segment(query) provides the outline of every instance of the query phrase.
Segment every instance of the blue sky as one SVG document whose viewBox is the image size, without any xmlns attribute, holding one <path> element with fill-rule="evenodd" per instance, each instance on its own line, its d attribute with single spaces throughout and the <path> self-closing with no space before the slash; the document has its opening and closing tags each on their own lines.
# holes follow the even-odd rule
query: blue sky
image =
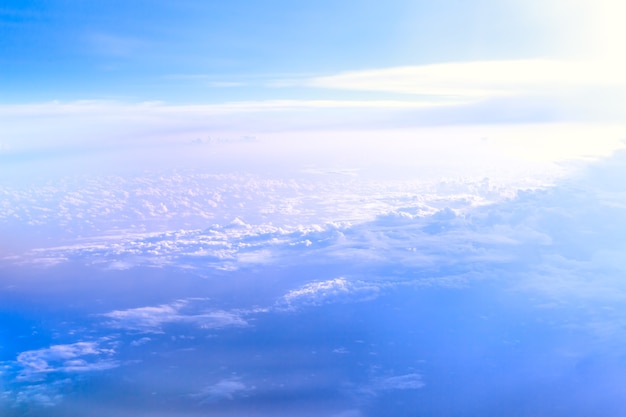
<svg viewBox="0 0 626 417">
<path fill-rule="evenodd" d="M 587 46 L 577 37 L 587 37 L 592 30 L 584 1 L 568 4 L 555 0 L 545 3 L 512 1 L 395 1 L 387 2 L 346 0 L 305 3 L 276 0 L 261 2 L 242 0 L 230 2 L 181 1 L 80 2 L 54 1 L 4 2 L 0 12 L 0 26 L 3 38 L 1 53 L 3 102 L 111 99 L 131 102 L 157 100 L 182 103 L 209 103 L 222 101 L 304 97 L 342 97 L 335 91 L 309 91 L 268 88 L 270 82 L 277 79 L 321 76 L 346 71 L 451 62 L 562 57 L 578 53 Z"/>
<path fill-rule="evenodd" d="M 314 74 L 353 69 L 412 64 L 462 58 L 490 57 L 503 48 L 496 41 L 489 52 L 484 32 L 490 30 L 475 27 L 479 22 L 466 15 L 460 2 L 443 2 L 434 7 L 429 2 L 416 7 L 417 2 L 391 2 L 383 7 L 379 2 L 367 1 L 317 2 L 305 4 L 286 1 L 182 2 L 90 2 L 37 1 L 5 3 L 2 9 L 3 55 L 3 89 L 14 99 L 51 99 L 126 98 L 133 100 L 213 101 L 216 94 L 210 83 L 232 83 L 293 74 Z M 206 85 L 198 92 L 198 84 Z"/>
</svg>

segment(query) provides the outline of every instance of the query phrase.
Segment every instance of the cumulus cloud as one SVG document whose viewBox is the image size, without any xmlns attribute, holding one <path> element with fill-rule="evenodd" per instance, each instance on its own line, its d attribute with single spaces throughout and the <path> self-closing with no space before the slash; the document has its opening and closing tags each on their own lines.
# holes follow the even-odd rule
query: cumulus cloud
<svg viewBox="0 0 626 417">
<path fill-rule="evenodd" d="M 113 339 L 107 338 L 102 338 L 97 341 L 86 341 L 67 344 L 58 344 L 43 348 L 24 351 L 17 354 L 15 360 L 2 362 L 2 377 L 6 382 L 6 390 L 0 394 L 0 399 L 8 400 L 15 407 L 30 406 L 50 407 L 57 406 L 63 401 L 65 393 L 81 378 L 85 378 L 87 374 L 109 370 L 119 367 L 121 363 L 114 358 L 117 353 Z"/>
<path fill-rule="evenodd" d="M 420 278 L 444 281 L 454 274 L 458 277 L 485 274 L 508 265 L 529 278 L 518 282 L 540 288 L 557 288 L 558 280 L 546 281 L 543 277 L 562 271 L 561 277 L 580 275 L 580 259 L 568 259 L 575 245 L 588 251 L 585 270 L 591 270 L 599 265 L 623 268 L 619 255 L 621 248 L 609 246 L 609 242 L 621 242 L 598 219 L 619 219 L 621 159 L 617 156 L 597 164 L 596 177 L 583 176 L 545 188 L 520 192 L 485 178 L 465 182 L 443 181 L 413 185 L 405 182 L 380 184 L 358 183 L 363 188 L 353 195 L 346 195 L 344 186 L 325 190 L 319 206 L 313 206 L 302 194 L 313 193 L 315 183 L 266 181 L 256 178 L 229 178 L 230 183 L 216 190 L 220 183 L 217 178 L 211 193 L 201 191 L 204 183 L 193 177 L 162 178 L 166 189 L 159 189 L 154 179 L 141 178 L 127 182 L 139 193 L 141 181 L 146 185 L 141 198 L 156 195 L 153 207 L 163 203 L 169 208 L 167 216 L 176 209 L 176 201 L 186 199 L 190 207 L 211 194 L 213 201 L 227 202 L 228 195 L 238 191 L 242 197 L 229 203 L 235 205 L 242 201 L 276 202 L 283 193 L 299 192 L 296 196 L 290 195 L 290 204 L 302 211 L 317 212 L 308 217 L 293 216 L 294 225 L 251 221 L 245 214 L 233 213 L 221 225 L 214 224 L 208 228 L 144 234 L 130 227 L 117 229 L 92 240 L 83 238 L 75 244 L 37 250 L 17 260 L 33 264 L 38 260 L 75 261 L 124 268 L 136 265 L 166 265 L 185 268 L 234 270 L 238 268 L 300 264 L 315 265 L 321 260 L 354 263 L 354 270 L 338 272 L 347 276 L 307 284 L 288 293 L 277 304 L 285 308 L 375 297 L 382 288 L 380 281 L 375 283 L 362 272 L 368 268 L 393 264 L 396 271 L 420 271 Z M 245 322 L 237 313 L 185 310 L 187 304 L 174 303 L 113 312 L 108 317 L 112 325 L 158 330 L 166 323 L 192 322 L 209 328 Z M 97 210 L 123 205 L 116 197 L 127 198 L 120 187 L 105 192 L 107 181 L 84 194 L 105 196 L 92 211 L 77 210 L 74 226 L 87 216 L 97 219 Z M 37 210 L 24 208 L 34 200 L 51 198 L 49 189 L 22 194 L 0 204 L 6 207 L 6 217 L 34 215 Z M 319 222 L 336 209 L 334 203 L 340 197 L 345 216 L 363 216 L 358 221 L 339 223 Z M 600 294 L 599 282 L 579 280 L 579 286 L 569 285 L 568 292 L 593 284 Z M 270 211 L 287 223 L 290 218 L 278 210 L 262 206 L 269 217 Z M 579 225 L 585 225 L 592 232 L 582 240 L 576 235 Z M 188 188 L 171 194 L 167 192 L 183 182 Z M 610 184 L 613 190 L 599 190 L 601 184 Z M 612 238 L 588 240 L 603 233 Z M 41 216 L 50 216 L 54 210 L 42 210 Z M 326 199 L 333 202 L 333 207 L 322 206 Z M 610 292 L 611 285 L 605 285 L 601 292 Z M 565 224 L 569 226 L 556 228 L 551 224 Z M 562 280 L 563 287 L 575 281 Z M 597 244 L 594 249 L 583 242 Z"/>
<path fill-rule="evenodd" d="M 68 385 L 72 381 L 66 380 L 60 380 L 47 384 L 37 384 L 20 387 L 18 392 L 9 392 L 9 396 L 12 397 L 16 405 L 36 405 L 46 407 L 52 407 L 60 404 L 63 400 L 64 396 L 61 392 L 62 388 Z"/>
<path fill-rule="evenodd" d="M 78 342 L 73 344 L 55 345 L 43 349 L 31 350 L 22 352 L 17 356 L 16 365 L 21 368 L 21 377 L 26 379 L 35 378 L 39 375 L 56 372 L 69 373 L 75 373 L 95 371 L 110 369 L 119 366 L 119 363 L 110 357 L 116 352 L 110 348 L 102 348 L 98 342 Z"/>
<path fill-rule="evenodd" d="M 179 250 L 185 241 L 197 250 L 201 238 L 208 236 L 202 244 L 209 248 L 210 238 L 223 239 L 224 247 L 254 253 L 264 248 L 283 256 L 303 253 L 314 250 L 308 260 L 317 265 L 330 259 L 341 261 L 342 272 L 349 271 L 350 275 L 312 281 L 288 290 L 265 309 L 249 310 L 214 310 L 201 300 L 180 300 L 165 304 L 112 311 L 101 316 L 109 327 L 141 333 L 166 332 L 168 324 L 184 324 L 212 329 L 246 326 L 251 316 L 265 312 L 279 313 L 326 306 L 331 303 L 359 302 L 374 299 L 392 288 L 424 282 L 434 285 L 445 285 L 449 277 L 467 277 L 471 279 L 497 279 L 502 286 L 532 293 L 534 300 L 576 304 L 591 303 L 594 317 L 580 319 L 575 326 L 592 328 L 606 337 L 622 332 L 626 318 L 616 306 L 626 298 L 626 290 L 622 277 L 626 267 L 619 255 L 624 252 L 626 223 L 623 177 L 625 153 L 588 168 L 577 177 L 559 182 L 548 188 L 521 191 L 489 204 L 464 196 L 462 201 L 444 197 L 430 207 L 417 198 L 412 206 L 405 200 L 398 200 L 394 209 L 367 221 L 338 227 L 313 225 L 290 229 L 277 227 L 262 229 L 250 221 L 231 217 L 225 221 L 226 225 L 193 232 L 176 232 L 155 235 L 138 239 L 151 250 Z M 25 352 L 19 355 L 14 365 L 19 367 L 23 380 L 27 375 L 32 379 L 55 372 L 71 374 L 104 369 L 117 365 L 110 356 L 111 349 L 98 342 L 81 342 Z M 422 388 L 425 383 L 420 373 L 405 370 L 406 373 L 377 375 L 364 384 L 359 392 L 366 400 L 396 391 L 410 391 Z M 251 388 L 240 379 L 226 378 L 198 391 L 195 398 L 207 402 L 224 401 L 246 395 Z M 328 349 L 337 357 L 349 358 L 357 354 L 356 348 L 334 344 Z M 489 182 L 479 184 L 473 183 L 474 190 L 488 196 Z M 39 396 L 41 404 L 56 402 L 54 394 Z M 356 253 L 379 256 L 364 256 L 355 262 Z M 142 338 L 130 344 L 138 345 L 149 340 Z M 309 241 L 308 245 L 292 246 L 299 241 Z M 455 189 L 456 184 L 443 184 L 450 189 Z"/>
<path fill-rule="evenodd" d="M 292 309 L 310 306 L 317 306 L 329 303 L 338 302 L 349 302 L 370 300 L 377 297 L 381 290 L 380 286 L 375 283 L 371 283 L 360 281 L 350 281 L 342 277 L 329 280 L 312 282 L 297 289 L 290 291 L 277 301 L 277 308 L 283 308 Z"/>
<path fill-rule="evenodd" d="M 152 329 L 157 329 L 160 331 L 161 324 L 180 320 L 181 316 L 178 314 L 179 308 L 187 303 L 182 302 L 178 302 L 170 305 L 150 306 L 124 310 L 116 310 L 102 315 L 113 320 L 109 323 L 113 326 L 134 329 L 141 329 L 145 330 Z"/>
<path fill-rule="evenodd" d="M 38 222 L 43 227 L 62 226 L 64 230 L 76 230 L 82 236 L 74 240 L 66 239 L 63 245 L 31 250 L 19 260 L 25 263 L 46 265 L 70 261 L 94 263 L 113 269 L 127 269 L 137 265 L 199 267 L 211 267 L 228 270 L 257 265 L 293 262 L 293 253 L 306 257 L 335 245 L 354 230 L 366 230 L 357 224 L 375 218 L 381 211 L 393 222 L 392 216 L 420 216 L 434 212 L 443 204 L 459 207 L 485 203 L 501 198 L 509 186 L 469 181 L 458 183 L 449 181 L 439 184 L 427 181 L 403 182 L 360 182 L 358 191 L 347 192 L 350 180 L 323 182 L 294 181 L 290 182 L 243 176 L 224 177 L 195 175 L 177 176 L 139 177 L 122 181 L 118 179 L 93 180 L 81 193 L 88 204 L 71 205 L 65 197 L 79 192 L 73 186 L 30 190 L 26 193 L 8 190 L 5 219 L 10 222 Z M 155 229 L 194 224 L 201 225 L 220 217 L 227 217 L 223 225 L 215 224 L 203 229 L 178 229 L 162 232 L 145 231 L 147 222 Z M 250 221 L 252 207 L 263 212 L 261 222 Z M 330 222 L 333 216 L 350 218 L 352 222 Z M 158 206 L 168 206 L 168 211 L 154 211 Z M 33 200 L 42 202 L 33 208 Z M 207 205 L 208 199 L 215 204 Z"/>
<path fill-rule="evenodd" d="M 157 306 L 151 306 L 135 308 L 124 310 L 115 310 L 101 315 L 110 320 L 106 323 L 111 327 L 148 333 L 162 333 L 164 325 L 177 323 L 194 325 L 204 329 L 215 329 L 236 326 L 247 326 L 247 322 L 239 313 L 220 310 L 200 311 L 188 300 L 179 300 L 170 304 L 164 304 Z"/>
</svg>

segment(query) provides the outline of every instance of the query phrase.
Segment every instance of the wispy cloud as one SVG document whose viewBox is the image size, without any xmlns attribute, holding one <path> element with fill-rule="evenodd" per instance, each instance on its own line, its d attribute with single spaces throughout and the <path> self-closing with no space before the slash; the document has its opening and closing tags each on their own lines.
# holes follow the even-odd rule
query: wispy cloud
<svg viewBox="0 0 626 417">
<path fill-rule="evenodd" d="M 98 342 L 78 342 L 73 344 L 55 345 L 43 349 L 31 350 L 20 353 L 17 357 L 16 364 L 22 369 L 20 373 L 21 377 L 25 379 L 30 379 L 39 375 L 53 372 L 72 373 L 77 373 L 110 369 L 119 366 L 118 362 L 110 359 L 115 352 L 112 348 L 102 348 Z"/>
<path fill-rule="evenodd" d="M 247 323 L 241 315 L 235 312 L 221 310 L 203 311 L 199 312 L 197 307 L 190 308 L 193 300 L 179 300 L 173 303 L 135 308 L 124 310 L 115 310 L 101 315 L 109 320 L 107 324 L 111 327 L 147 333 L 162 333 L 164 325 L 176 323 L 185 323 L 194 325 L 204 329 L 215 329 L 236 326 L 247 326 Z"/>
<path fill-rule="evenodd" d="M 36 384 L 20 387 L 18 392 L 8 392 L 9 396 L 14 396 L 14 401 L 16 405 L 33 405 L 33 404 L 45 407 L 52 407 L 60 404 L 63 400 L 64 396 L 60 391 L 72 382 L 66 379 L 64 379 L 48 383 Z"/>
<path fill-rule="evenodd" d="M 378 379 L 374 384 L 374 389 L 379 391 L 398 390 L 410 390 L 419 389 L 425 386 L 421 375 L 417 373 L 404 374 L 406 375 L 392 376 Z"/>
<path fill-rule="evenodd" d="M 254 389 L 254 387 L 249 387 L 242 382 L 240 378 L 230 378 L 226 379 L 223 379 L 212 385 L 206 386 L 198 392 L 190 395 L 191 398 L 200 399 L 202 403 L 212 403 L 224 400 L 232 400 L 237 397 L 244 396 L 250 391 Z"/>
<path fill-rule="evenodd" d="M 416 372 L 406 373 L 408 374 L 380 376 L 374 378 L 367 383 L 358 387 L 354 390 L 354 394 L 362 401 L 369 401 L 376 397 L 395 391 L 416 390 L 422 389 L 426 385 L 421 374 Z"/>
<path fill-rule="evenodd" d="M 349 281 L 343 277 L 322 281 L 317 281 L 309 283 L 297 289 L 291 290 L 277 301 L 277 308 L 282 309 L 292 309 L 310 306 L 317 306 L 329 303 L 363 301 L 374 299 L 379 295 L 381 288 L 375 283 L 362 282 L 362 281 L 355 282 Z"/>
<path fill-rule="evenodd" d="M 348 72 L 310 79 L 304 83 L 314 87 L 355 90 L 388 92 L 419 95 L 436 96 L 447 98 L 484 99 L 497 96 L 510 95 L 544 94 L 548 91 L 565 92 L 572 88 L 595 87 L 626 87 L 626 80 L 622 68 L 594 62 L 563 61 L 540 59 L 523 60 L 459 62 L 386 68 Z"/>
<path fill-rule="evenodd" d="M 6 391 L 0 391 L 0 403 L 4 398 L 16 406 L 31 405 L 47 407 L 54 407 L 63 401 L 64 395 L 72 385 L 89 373 L 105 371 L 119 367 L 122 363 L 115 359 L 117 343 L 114 338 L 103 337 L 95 341 L 83 341 L 67 344 L 58 344 L 38 349 L 23 351 L 16 355 L 16 360 L 0 362 L 1 368 L 1 376 L 7 383 L 4 387 Z"/>
</svg>

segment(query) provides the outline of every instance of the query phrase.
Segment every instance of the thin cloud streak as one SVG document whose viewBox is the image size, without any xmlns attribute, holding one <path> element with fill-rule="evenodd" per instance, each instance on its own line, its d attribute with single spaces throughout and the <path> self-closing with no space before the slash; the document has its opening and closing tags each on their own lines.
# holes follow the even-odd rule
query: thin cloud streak
<svg viewBox="0 0 626 417">
<path fill-rule="evenodd" d="M 572 88 L 592 86 L 597 87 L 626 87 L 626 77 L 620 66 L 606 66 L 603 62 L 582 62 L 539 59 L 525 60 L 482 61 L 446 63 L 418 66 L 406 66 L 347 72 L 323 77 L 316 77 L 304 82 L 310 86 L 324 88 L 369 91 L 451 97 L 457 97 L 476 100 L 505 95 L 523 95 L 541 93 L 548 91 L 564 92 Z"/>
<path fill-rule="evenodd" d="M 117 310 L 101 315 L 111 320 L 107 323 L 110 327 L 148 333 L 163 333 L 162 326 L 174 323 L 188 323 L 193 324 L 203 329 L 215 329 L 234 326 L 237 327 L 247 326 L 248 324 L 241 316 L 235 313 L 219 310 L 205 312 L 201 312 L 197 314 L 187 314 L 182 311 L 190 301 L 186 300 L 179 300 L 173 303 L 156 306 L 141 307 L 124 310 Z"/>
</svg>

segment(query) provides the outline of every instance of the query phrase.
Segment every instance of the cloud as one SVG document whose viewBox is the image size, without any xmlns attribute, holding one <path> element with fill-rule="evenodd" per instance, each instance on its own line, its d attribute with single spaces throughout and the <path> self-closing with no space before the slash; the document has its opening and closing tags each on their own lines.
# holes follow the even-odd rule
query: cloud
<svg viewBox="0 0 626 417">
<path fill-rule="evenodd" d="M 620 61 L 605 59 L 589 59 L 567 60 L 537 58 L 531 59 L 447 62 L 412 66 L 362 69 L 311 78 L 301 81 L 301 85 L 329 90 L 339 90 L 361 92 L 376 92 L 383 96 L 403 94 L 407 99 L 416 98 L 447 106 L 440 108 L 433 105 L 420 111 L 409 112 L 416 126 L 430 124 L 478 124 L 557 122 L 569 121 L 573 122 L 620 123 L 624 120 L 624 112 L 620 104 L 626 96 L 626 58 Z M 408 122 L 400 116 L 401 112 L 395 112 L 393 116 L 397 126 Z"/>
<path fill-rule="evenodd" d="M 201 399 L 201 403 L 212 403 L 225 400 L 232 400 L 238 397 L 243 396 L 255 388 L 246 386 L 239 378 L 229 378 L 227 379 L 223 379 L 212 385 L 207 386 L 198 392 L 189 396 L 193 398 Z"/>
<path fill-rule="evenodd" d="M 64 396 L 61 392 L 62 389 L 72 382 L 68 380 L 59 380 L 52 383 L 43 384 L 27 385 L 19 388 L 19 392 L 9 392 L 14 398 L 14 405 L 37 405 L 45 407 L 53 407 L 59 404 L 63 401 Z"/>
<path fill-rule="evenodd" d="M 368 223 L 375 219 L 379 233 L 386 233 L 383 228 L 385 215 L 393 225 L 399 215 L 415 227 L 417 220 L 412 219 L 433 213 L 446 206 L 459 210 L 500 200 L 514 193 L 516 188 L 540 182 L 532 177 L 515 177 L 520 184 L 500 183 L 483 178 L 439 181 L 426 179 L 377 182 L 366 179 L 306 177 L 287 181 L 253 175 L 230 175 L 180 174 L 176 172 L 159 175 L 143 175 L 129 178 L 109 177 L 90 179 L 87 184 L 62 182 L 54 186 L 5 189 L 0 218 L 12 227 L 30 230 L 55 230 L 45 248 L 34 248 L 6 261 L 32 265 L 53 265 L 64 262 L 80 262 L 112 269 L 126 269 L 143 265 L 158 267 L 169 266 L 200 269 L 212 268 L 231 270 L 267 264 L 290 263 L 325 253 L 342 244 L 347 252 L 359 242 L 359 253 L 375 256 L 375 246 L 370 251 L 364 244 L 365 239 L 373 240 L 375 236 L 367 231 Z M 40 245 L 40 240 L 31 239 L 27 243 Z M 574 147 L 576 141 L 570 140 L 568 146 Z M 337 222 L 339 217 L 350 221 Z"/>
<path fill-rule="evenodd" d="M 73 344 L 55 345 L 43 349 L 31 350 L 22 352 L 17 356 L 16 365 L 21 368 L 20 377 L 26 379 L 37 378 L 38 375 L 56 372 L 67 373 L 78 373 L 110 369 L 119 366 L 119 362 L 109 359 L 115 352 L 113 349 L 100 347 L 99 342 L 78 342 Z"/>
<path fill-rule="evenodd" d="M 423 388 L 425 385 L 420 374 L 416 373 L 412 373 L 403 375 L 383 378 L 376 381 L 373 388 L 380 391 L 399 390 L 413 390 Z"/>
<path fill-rule="evenodd" d="M 589 86 L 598 87 L 626 87 L 626 79 L 620 67 L 606 67 L 601 63 L 532 59 L 526 60 L 459 62 L 354 71 L 310 79 L 307 84 L 317 87 L 352 90 L 375 91 L 471 99 L 475 100 L 504 95 L 519 95 L 534 94 Z"/>
<path fill-rule="evenodd" d="M 593 279 L 593 271 L 624 268 L 619 254 L 623 247 L 610 245 L 621 240 L 598 219 L 621 219 L 620 201 L 623 153 L 590 166 L 588 174 L 525 191 L 484 178 L 461 181 L 371 182 L 348 179 L 325 182 L 295 180 L 288 182 L 252 176 L 174 176 L 142 177 L 117 183 L 109 180 L 94 183 L 82 193 L 61 187 L 32 188 L 23 192 L 7 189 L 2 203 L 7 222 L 19 215 L 22 222 L 50 220 L 50 226 L 72 216 L 74 228 L 85 224 L 85 217 L 102 229 L 113 219 L 122 219 L 115 234 L 96 230 L 100 237 L 80 239 L 76 244 L 42 249 L 19 259 L 23 262 L 68 260 L 90 264 L 98 262 L 104 266 L 165 265 L 204 271 L 214 268 L 229 270 L 267 266 L 317 265 L 322 261 L 348 263 L 352 269 L 330 274 L 341 277 L 309 283 L 286 294 L 276 304 L 288 309 L 334 302 L 366 300 L 386 288 L 381 282 L 373 282 L 368 270 L 394 265 L 394 275 L 418 271 L 423 281 L 457 282 L 508 268 L 508 275 L 525 276 L 517 284 L 556 294 L 609 294 L 617 281 Z M 246 322 L 238 312 L 199 311 L 174 303 L 109 313 L 110 325 L 161 332 L 164 323 L 193 323 L 210 328 Z M 180 218 L 196 209 L 201 222 L 221 216 L 223 225 L 215 224 L 205 229 L 144 233 L 128 226 L 152 219 Z M 219 214 L 201 203 L 209 199 L 225 209 Z M 340 224 L 319 222 L 344 217 L 353 221 Z M 587 259 L 571 258 L 576 251 L 586 253 Z M 588 232 L 583 236 L 575 232 L 584 226 Z M 575 138 L 561 145 L 575 146 Z M 113 211 L 112 217 L 106 217 L 105 209 Z M 620 223 L 612 223 L 615 230 L 620 230 Z M 169 210 L 156 212 L 163 204 Z M 263 210 L 263 216 L 249 219 Z M 57 205 L 48 203 L 58 197 Z M 241 212 L 235 208 L 246 203 Z"/>
<path fill-rule="evenodd" d="M 134 202 L 121 191 L 133 194 L 157 207 L 162 203 L 170 209 L 161 217 L 187 210 L 209 198 L 226 206 L 235 206 L 241 201 L 251 205 L 224 218 L 223 224 L 203 229 L 141 234 L 127 228 L 101 238 L 85 239 L 76 244 L 38 251 L 20 261 L 33 263 L 33 259 L 56 259 L 89 264 L 173 266 L 203 273 L 212 269 L 229 270 L 328 264 L 348 266 L 324 273 L 319 281 L 292 284 L 271 308 L 296 309 L 326 304 L 369 300 L 398 285 L 465 285 L 473 279 L 508 277 L 520 289 L 537 291 L 554 298 L 569 299 L 576 297 L 615 299 L 623 297 L 619 279 L 608 272 L 624 270 L 620 254 L 624 247 L 612 243 L 624 241 L 614 231 L 621 230 L 620 197 L 623 157 L 617 156 L 597 163 L 586 175 L 559 182 L 551 187 L 517 192 L 514 186 L 501 189 L 492 180 L 443 181 L 417 184 L 387 182 L 376 185 L 360 181 L 358 190 L 349 195 L 347 187 L 328 188 L 323 184 L 295 181 L 290 184 L 251 177 L 243 180 L 239 177 L 205 183 L 194 177 L 139 178 L 116 186 L 105 181 L 84 193 L 87 205 L 76 202 L 75 225 L 80 225 L 87 216 L 97 221 L 104 208 L 122 207 L 126 198 L 129 214 Z M 247 319 L 242 311 L 200 310 L 198 303 L 176 302 L 111 312 L 106 317 L 110 326 L 145 332 L 163 332 L 165 324 L 176 323 L 211 328 L 246 325 Z M 37 211 L 32 201 L 49 199 L 49 187 L 44 191 L 31 190 L 14 201 L 8 192 L 6 208 L 25 216 L 21 206 L 30 206 L 30 216 Z M 320 218 L 337 214 L 340 208 L 342 217 L 363 216 L 357 221 L 338 225 L 317 223 Z M 296 210 L 314 214 L 309 217 L 290 217 L 269 204 L 283 204 L 287 201 Z M 255 223 L 245 216 L 259 207 L 278 214 Z M 41 212 L 41 216 L 51 216 L 58 212 L 51 207 Z M 610 230 L 601 219 L 613 219 Z M 287 225 L 274 223 L 275 219 L 297 224 Z M 106 195 L 102 200 L 90 201 L 92 196 Z M 61 187 L 56 193 L 66 196 L 70 194 Z M 238 200 L 228 201 L 232 193 L 238 193 Z M 311 200 L 301 196 L 309 192 Z M 148 209 L 140 215 L 148 218 Z"/>
<path fill-rule="evenodd" d="M 207 236 L 229 242 L 223 247 L 257 251 L 265 247 L 280 255 L 276 262 L 298 254 L 298 272 L 305 265 L 321 266 L 332 277 L 298 285 L 289 277 L 288 290 L 267 308 L 256 312 L 288 313 L 305 308 L 313 309 L 331 304 L 367 301 L 398 288 L 423 282 L 445 286 L 450 278 L 491 279 L 497 288 L 533 294 L 522 298 L 542 306 L 553 305 L 589 306 L 589 314 L 574 315 L 577 328 L 585 328 L 607 338 L 622 334 L 626 317 L 618 307 L 626 297 L 623 279 L 626 264 L 620 256 L 626 246 L 626 221 L 623 178 L 626 154 L 622 152 L 589 167 L 584 172 L 545 188 L 525 190 L 487 203 L 469 196 L 489 195 L 490 182 L 472 183 L 468 193 L 457 183 L 436 184 L 434 194 L 441 186 L 462 199 L 439 197 L 437 204 L 427 205 L 422 199 L 395 200 L 393 209 L 369 220 L 340 227 L 310 226 L 290 229 L 275 226 L 264 230 L 246 218 L 232 216 L 223 222 L 227 225 L 194 232 L 181 231 L 146 237 L 142 242 L 165 248 L 182 248 L 183 241 L 192 246 Z M 215 329 L 246 325 L 254 312 L 241 310 L 213 310 L 200 300 L 180 300 L 165 304 L 113 311 L 101 316 L 110 327 L 145 333 L 164 332 L 170 323 Z M 17 361 L 32 374 L 42 375 L 54 370 L 77 373 L 109 366 L 105 352 L 96 353 L 101 346 L 93 344 L 74 344 L 23 353 Z M 383 397 L 388 393 L 421 389 L 425 382 L 420 373 L 411 370 L 392 374 L 376 375 L 362 386 L 363 398 Z M 248 385 L 238 379 L 226 378 L 197 392 L 198 401 L 224 401 L 248 394 Z M 335 343 L 328 349 L 338 358 L 347 350 Z M 346 345 L 352 353 L 341 356 L 347 358 L 356 355 L 358 350 Z M 289 246 L 308 239 L 311 245 Z M 166 242 L 180 243 L 171 247 Z"/>
<path fill-rule="evenodd" d="M 6 382 L 6 391 L 0 393 L 0 401 L 3 397 L 15 407 L 30 406 L 54 407 L 60 404 L 63 400 L 65 393 L 72 389 L 73 384 L 85 376 L 85 374 L 109 370 L 119 367 L 121 363 L 113 358 L 117 353 L 115 349 L 115 343 L 109 338 L 103 338 L 97 341 L 78 342 L 69 344 L 57 344 L 45 348 L 29 350 L 18 353 L 15 360 L 1 362 L 2 368 L 1 376 Z"/>
<path fill-rule="evenodd" d="M 152 339 L 148 337 L 143 337 L 132 341 L 130 344 L 131 346 L 136 347 L 140 346 L 151 341 Z"/>
<path fill-rule="evenodd" d="M 292 309 L 310 306 L 317 306 L 329 303 L 344 302 L 366 301 L 377 298 L 382 288 L 375 283 L 360 281 L 353 282 L 341 277 L 329 280 L 311 282 L 297 289 L 290 291 L 278 300 L 277 305 L 277 309 Z"/>
<path fill-rule="evenodd" d="M 142 307 L 123 310 L 116 310 L 100 315 L 110 320 L 106 323 L 111 327 L 148 333 L 162 333 L 165 325 L 174 323 L 195 325 L 203 329 L 215 329 L 234 326 L 238 327 L 249 325 L 239 313 L 220 310 L 198 312 L 196 307 L 188 300 L 179 300 L 170 304 Z"/>
<path fill-rule="evenodd" d="M 407 374 L 391 376 L 378 377 L 374 378 L 369 382 L 354 389 L 353 394 L 357 397 L 360 402 L 368 403 L 373 399 L 382 395 L 395 391 L 405 391 L 422 389 L 426 385 L 421 374 L 413 372 Z"/>
</svg>

